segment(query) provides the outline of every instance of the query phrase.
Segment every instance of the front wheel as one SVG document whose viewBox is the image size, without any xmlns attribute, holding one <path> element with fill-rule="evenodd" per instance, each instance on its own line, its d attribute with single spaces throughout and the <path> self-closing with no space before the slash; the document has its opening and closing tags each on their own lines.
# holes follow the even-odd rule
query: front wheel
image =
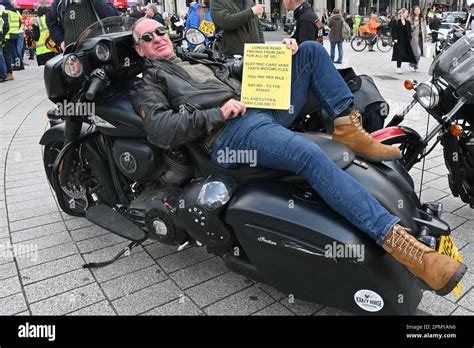
<svg viewBox="0 0 474 348">
<path fill-rule="evenodd" d="M 60 194 L 56 193 L 58 201 L 60 198 L 65 206 L 69 207 L 68 215 L 77 216 L 81 217 L 85 216 L 85 212 L 89 206 L 90 200 L 90 188 L 96 186 L 97 184 L 92 171 L 84 160 L 79 155 L 80 149 L 76 149 L 67 183 L 66 185 L 62 186 Z M 43 160 L 45 172 L 50 183 L 53 187 L 53 166 L 56 159 L 63 147 L 63 142 L 59 140 L 48 144 L 44 146 Z M 61 162 L 60 167 L 61 168 L 63 164 Z"/>
<path fill-rule="evenodd" d="M 391 38 L 387 37 L 379 37 L 377 41 L 377 48 L 382 52 L 389 52 L 392 48 L 392 42 Z"/>
<path fill-rule="evenodd" d="M 355 36 L 351 41 L 351 46 L 354 51 L 360 52 L 364 50 L 367 46 L 367 43 L 365 39 L 359 36 Z"/>
</svg>

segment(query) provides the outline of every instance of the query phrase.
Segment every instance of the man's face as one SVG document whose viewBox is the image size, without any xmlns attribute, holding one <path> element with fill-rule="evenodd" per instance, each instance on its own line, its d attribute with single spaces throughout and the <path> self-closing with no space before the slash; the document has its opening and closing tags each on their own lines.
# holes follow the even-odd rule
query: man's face
<svg viewBox="0 0 474 348">
<path fill-rule="evenodd" d="M 139 23 L 135 29 L 135 36 L 140 38 L 137 44 L 136 49 L 138 53 L 141 57 L 145 57 L 151 59 L 155 59 L 162 58 L 166 59 L 171 58 L 174 54 L 173 45 L 168 35 L 158 36 L 155 32 L 156 28 L 163 26 L 158 22 L 154 20 L 150 19 L 145 19 Z M 152 32 L 153 39 L 149 42 L 145 42 L 141 37 L 145 32 Z"/>
</svg>

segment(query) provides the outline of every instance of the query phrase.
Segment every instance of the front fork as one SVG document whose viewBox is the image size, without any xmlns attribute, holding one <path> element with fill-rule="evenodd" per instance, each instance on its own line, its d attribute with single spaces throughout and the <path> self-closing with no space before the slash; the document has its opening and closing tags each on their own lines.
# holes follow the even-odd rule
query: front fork
<svg viewBox="0 0 474 348">
<path fill-rule="evenodd" d="M 417 103 L 417 99 L 413 96 L 411 100 L 407 103 L 399 113 L 397 113 L 387 125 L 387 127 L 398 126 L 404 119 L 406 115 Z"/>
<path fill-rule="evenodd" d="M 64 141 L 64 146 L 74 142 L 79 139 L 81 135 L 82 121 L 70 118 L 65 118 Z M 70 151 L 64 154 L 62 165 L 61 164 L 59 175 L 59 182 L 61 186 L 66 186 L 68 181 L 69 175 L 71 169 L 74 156 L 74 151 Z"/>
</svg>

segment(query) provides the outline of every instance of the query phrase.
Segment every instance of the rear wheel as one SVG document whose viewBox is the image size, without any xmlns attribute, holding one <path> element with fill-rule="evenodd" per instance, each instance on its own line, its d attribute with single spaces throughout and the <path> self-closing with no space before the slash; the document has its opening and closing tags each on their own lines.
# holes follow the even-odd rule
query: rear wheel
<svg viewBox="0 0 474 348">
<path fill-rule="evenodd" d="M 360 52 L 364 50 L 367 46 L 367 43 L 365 39 L 359 36 L 355 36 L 351 41 L 351 45 L 352 49 L 358 52 Z"/>
</svg>

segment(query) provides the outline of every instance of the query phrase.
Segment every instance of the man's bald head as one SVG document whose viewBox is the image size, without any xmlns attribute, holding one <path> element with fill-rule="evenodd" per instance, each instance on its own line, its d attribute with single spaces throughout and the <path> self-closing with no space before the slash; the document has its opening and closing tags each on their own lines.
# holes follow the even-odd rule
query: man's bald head
<svg viewBox="0 0 474 348">
<path fill-rule="evenodd" d="M 157 28 L 163 26 L 163 25 L 155 20 L 146 18 L 141 18 L 133 25 L 132 30 L 133 37 L 136 44 L 135 48 L 140 56 L 151 59 L 157 59 L 161 58 L 168 59 L 174 56 L 173 44 L 167 34 L 160 36 L 155 32 Z M 144 33 L 152 33 L 153 39 L 149 42 L 145 42 L 142 38 Z"/>
</svg>

